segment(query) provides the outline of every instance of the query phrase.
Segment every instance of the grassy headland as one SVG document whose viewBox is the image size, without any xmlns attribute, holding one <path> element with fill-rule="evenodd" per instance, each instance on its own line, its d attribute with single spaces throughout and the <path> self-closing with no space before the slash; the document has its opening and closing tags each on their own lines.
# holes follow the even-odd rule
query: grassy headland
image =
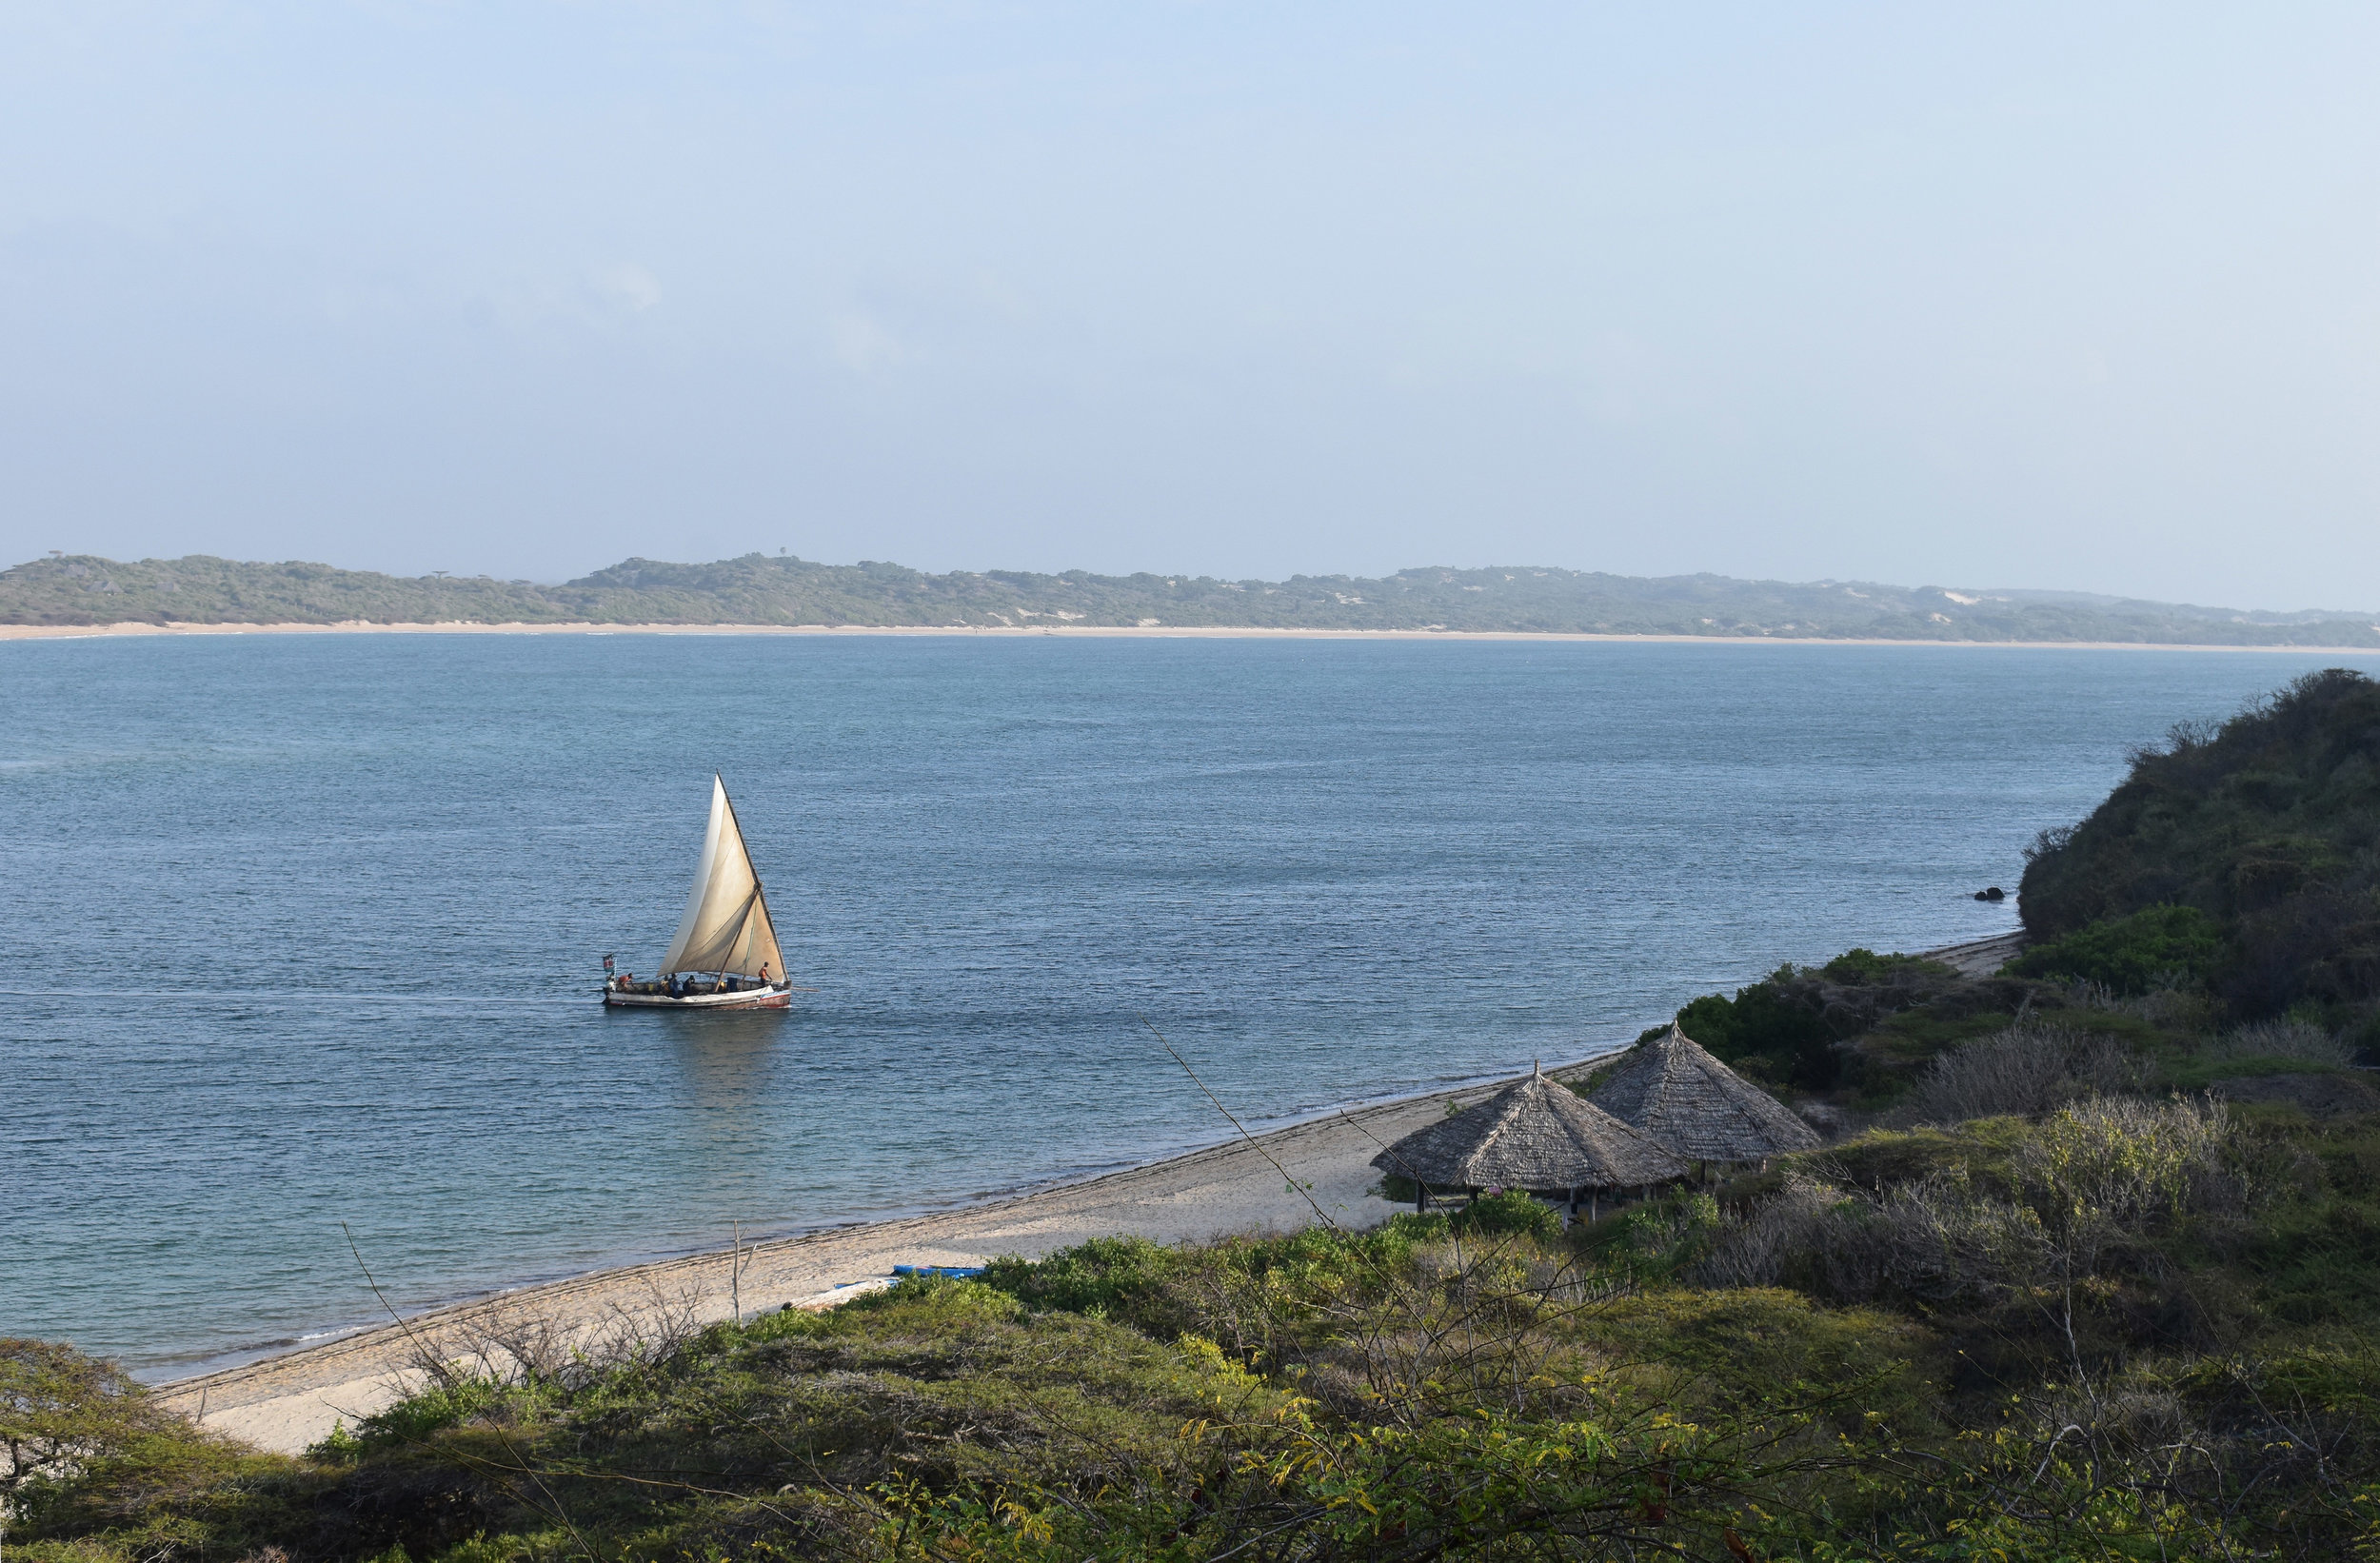
<svg viewBox="0 0 2380 1563">
<path fill-rule="evenodd" d="M 2328 1559 L 2380 1555 L 2380 1094 L 2353 1065 L 2380 996 L 2356 940 L 2373 917 L 2372 848 L 2380 819 L 2380 689 L 2330 673 L 2151 753 L 2091 822 L 2041 844 L 2024 912 L 2046 937 L 2014 971 L 1971 979 L 1932 962 L 1860 951 L 1685 1006 L 1688 1032 L 1843 1133 L 1834 1145 L 1639 1203 L 1569 1231 L 1525 1196 L 1496 1196 L 1460 1214 L 1174 1248 L 1121 1237 L 991 1266 L 980 1281 L 922 1280 L 836 1311 L 619 1338 L 599 1359 L 543 1347 L 532 1332 L 494 1357 L 426 1361 L 431 1387 L 297 1457 L 257 1454 L 174 1419 L 106 1365 L 38 1342 L 0 1345 L 0 1434 L 11 1454 L 10 1547 L 26 1559 L 717 1559 L 748 1557 L 1481 1559 Z M 2282 919 L 2311 940 L 2276 963 L 2265 869 L 2281 839 L 2309 841 L 2291 890 L 2323 907 Z"/>
<path fill-rule="evenodd" d="M 1864 639 L 1953 642 L 2092 642 L 2258 646 L 2380 646 L 2380 627 L 2370 615 L 2248 612 L 2062 593 L 1974 593 L 1868 584 L 1752 582 L 1709 575 L 1648 579 L 1540 567 L 1411 569 L 1384 579 L 1302 576 L 1280 582 L 1146 574 L 926 573 L 885 563 L 833 566 L 786 556 L 751 555 L 704 564 L 633 559 L 559 585 L 440 575 L 407 578 L 303 563 L 255 564 L 202 556 L 122 563 L 90 556 L 47 558 L 0 571 L 0 624 L 636 623 L 935 627 L 1161 627 L 1634 634 L 1734 639 Z"/>
<path fill-rule="evenodd" d="M 2367 1046 L 2380 1043 L 2380 684 L 2352 671 L 2333 670 L 2306 678 L 2225 722 L 2177 724 L 2165 743 L 2138 754 L 2129 778 L 2092 816 L 2071 830 L 2048 832 L 2030 854 L 2019 902 L 2028 931 L 2045 945 L 2028 955 L 2029 970 L 2068 970 L 2135 992 L 2163 979 L 2205 982 L 2243 1017 L 2301 1013 L 2333 1028 L 2357 1027 Z"/>
</svg>

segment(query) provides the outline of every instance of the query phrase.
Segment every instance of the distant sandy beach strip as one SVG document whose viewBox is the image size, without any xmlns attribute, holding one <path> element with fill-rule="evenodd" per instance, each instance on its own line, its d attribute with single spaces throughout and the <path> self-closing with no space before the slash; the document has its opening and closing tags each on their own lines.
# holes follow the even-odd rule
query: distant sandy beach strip
<svg viewBox="0 0 2380 1563">
<path fill-rule="evenodd" d="M 1037 1257 L 1093 1237 L 1129 1234 L 1170 1244 L 1240 1233 L 1296 1231 L 1322 1218 L 1357 1229 L 1376 1225 L 1397 1210 L 1369 1192 L 1380 1180 L 1370 1160 L 1384 1144 L 1444 1115 L 1448 1100 L 1478 1101 L 1493 1086 L 1478 1083 L 1329 1113 L 1291 1126 L 1135 1168 L 955 1210 L 748 1244 L 740 1276 L 731 1284 L 731 1250 L 610 1270 L 475 1299 L 264 1360 L 174 1382 L 161 1392 L 168 1404 L 262 1448 L 294 1453 L 421 1386 L 422 1375 L 410 1363 L 420 1340 L 455 1349 L 503 1333 L 511 1321 L 537 1320 L 592 1335 L 638 1314 L 673 1306 L 704 1322 L 786 1307 L 825 1307 L 884 1284 L 896 1265 L 970 1266 L 1008 1254 Z M 1993 972 L 2022 947 L 2021 933 L 1925 952 L 1971 976 Z M 1608 1055 L 1606 1050 L 1549 1071 L 1566 1075 Z"/>
<path fill-rule="evenodd" d="M 912 637 L 1390 640 L 1454 642 L 1557 642 L 1783 646 L 1862 646 L 2275 653 L 2370 656 L 2374 647 L 2063 641 L 2034 642 L 1823 637 L 1618 634 L 1581 632 L 1169 626 L 1165 625 L 893 626 L 549 623 L 201 623 L 128 622 L 105 625 L 0 625 L 0 641 L 276 634 L 577 635 Z"/>
</svg>

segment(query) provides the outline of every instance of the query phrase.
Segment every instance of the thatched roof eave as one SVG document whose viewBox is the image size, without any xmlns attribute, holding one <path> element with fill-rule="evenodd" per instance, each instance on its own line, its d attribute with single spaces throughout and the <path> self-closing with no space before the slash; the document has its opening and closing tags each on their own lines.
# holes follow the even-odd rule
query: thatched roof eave
<svg viewBox="0 0 2380 1563">
<path fill-rule="evenodd" d="M 1697 1160 L 1750 1161 L 1817 1147 L 1821 1137 L 1797 1116 L 1698 1045 L 1674 1024 L 1668 1035 L 1636 1045 L 1592 1094 L 1592 1101 L 1682 1157 Z"/>
<path fill-rule="evenodd" d="M 1689 1169 L 1682 1158 L 1540 1073 L 1534 1073 L 1473 1107 L 1403 1137 L 1373 1158 L 1372 1166 L 1435 1187 L 1526 1189 L 1542 1193 L 1633 1188 L 1682 1177 Z"/>
</svg>

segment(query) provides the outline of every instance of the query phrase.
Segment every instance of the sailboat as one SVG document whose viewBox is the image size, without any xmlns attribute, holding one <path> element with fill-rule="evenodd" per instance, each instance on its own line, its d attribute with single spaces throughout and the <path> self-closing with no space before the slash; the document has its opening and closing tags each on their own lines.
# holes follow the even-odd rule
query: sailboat
<svg viewBox="0 0 2380 1563">
<path fill-rule="evenodd" d="M 789 1006 L 791 991 L 764 896 L 722 779 L 716 775 L 703 851 L 684 911 L 658 979 L 639 980 L 628 974 L 613 972 L 613 956 L 605 956 L 606 978 L 603 998 L 605 1005 L 688 1008 L 782 1008 Z"/>
</svg>

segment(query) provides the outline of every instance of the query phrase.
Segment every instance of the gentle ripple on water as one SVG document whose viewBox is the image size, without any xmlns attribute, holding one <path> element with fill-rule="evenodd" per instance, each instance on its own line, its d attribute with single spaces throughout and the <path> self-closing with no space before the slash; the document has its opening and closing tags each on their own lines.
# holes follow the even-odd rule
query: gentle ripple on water
<svg viewBox="0 0 2380 1563">
<path fill-rule="evenodd" d="M 1215 1138 L 1220 1123 L 1139 1025 L 1149 1015 L 1256 1120 L 1577 1054 L 1630 1036 L 1694 994 L 1857 943 L 1911 949 L 1994 934 L 2014 919 L 1965 892 L 2015 880 L 2025 841 L 2089 809 L 2120 772 L 2126 748 L 2336 658 L 2180 653 L 1571 643 L 322 636 L 0 643 L 0 920 L 10 1022 L 0 1062 L 0 1332 L 68 1338 L 155 1372 L 368 1317 L 342 1221 L 404 1304 L 724 1240 L 728 1225 L 795 1230 L 1134 1160 Z M 593 1000 L 603 951 L 648 970 L 683 902 L 712 767 L 728 776 L 806 999 L 789 1016 L 605 1013 Z"/>
</svg>

